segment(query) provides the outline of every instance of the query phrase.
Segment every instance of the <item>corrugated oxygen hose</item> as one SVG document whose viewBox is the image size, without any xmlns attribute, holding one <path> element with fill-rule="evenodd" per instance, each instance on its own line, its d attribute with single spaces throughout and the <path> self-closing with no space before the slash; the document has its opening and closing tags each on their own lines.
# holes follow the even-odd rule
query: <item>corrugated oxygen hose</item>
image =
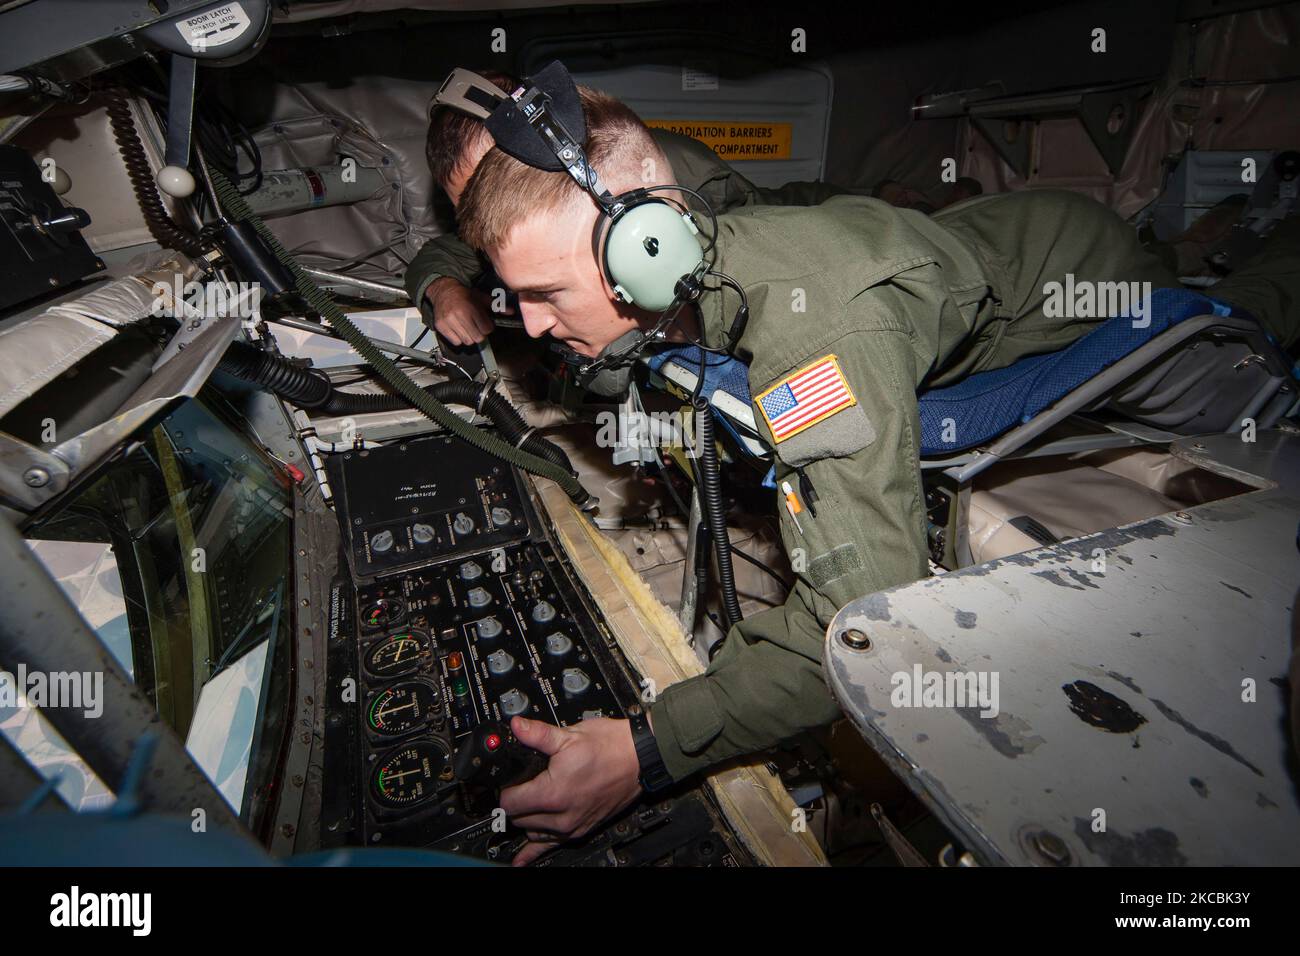
<svg viewBox="0 0 1300 956">
<path fill-rule="evenodd" d="M 386 394 L 362 394 L 337 391 L 321 369 L 298 366 L 285 357 L 265 352 L 249 344 L 236 341 L 230 345 L 219 366 L 223 371 L 269 390 L 300 407 L 318 410 L 329 415 L 363 414 L 394 410 L 409 407 L 403 396 Z M 547 460 L 572 473 L 571 463 L 562 449 L 535 433 L 514 407 L 489 382 L 481 383 L 462 378 L 425 386 L 425 390 L 439 402 L 456 404 L 476 409 L 492 421 L 508 443 Z"/>
<path fill-rule="evenodd" d="M 334 302 L 298 265 L 219 169 L 209 168 L 218 203 L 226 218 L 249 223 L 261 237 L 275 256 L 291 272 L 298 292 L 358 354 L 376 369 L 385 382 L 409 403 L 447 431 L 488 453 L 532 473 L 556 482 L 574 502 L 583 506 L 591 497 L 571 471 L 554 462 L 511 445 L 499 437 L 467 422 L 415 382 L 357 328 Z"/>
</svg>

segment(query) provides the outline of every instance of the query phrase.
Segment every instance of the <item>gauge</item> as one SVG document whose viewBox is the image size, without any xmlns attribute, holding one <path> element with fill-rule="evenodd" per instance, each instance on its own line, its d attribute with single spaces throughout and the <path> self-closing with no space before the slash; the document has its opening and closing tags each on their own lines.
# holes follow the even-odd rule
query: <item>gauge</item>
<svg viewBox="0 0 1300 956">
<path fill-rule="evenodd" d="M 390 751 L 381 758 L 371 777 L 370 790 L 372 798 L 381 806 L 391 808 L 404 808 L 420 803 L 434 794 L 437 782 L 448 761 L 446 752 L 435 741 L 420 741 Z"/>
<path fill-rule="evenodd" d="M 428 638 L 420 632 L 410 631 L 391 635 L 379 641 L 366 652 L 365 667 L 371 674 L 382 677 L 409 672 L 418 666 L 422 655 L 429 649 L 430 643 Z"/>
<path fill-rule="evenodd" d="M 369 604 L 362 610 L 361 619 L 363 627 L 370 630 L 379 630 L 399 621 L 404 611 L 404 604 L 400 599 L 392 598 L 381 598 Z"/>
<path fill-rule="evenodd" d="M 368 728 L 375 733 L 386 736 L 398 736 L 423 727 L 436 713 L 440 705 L 439 692 L 429 685 L 415 681 L 407 681 L 395 685 L 381 692 L 372 699 L 366 711 L 366 720 Z"/>
</svg>

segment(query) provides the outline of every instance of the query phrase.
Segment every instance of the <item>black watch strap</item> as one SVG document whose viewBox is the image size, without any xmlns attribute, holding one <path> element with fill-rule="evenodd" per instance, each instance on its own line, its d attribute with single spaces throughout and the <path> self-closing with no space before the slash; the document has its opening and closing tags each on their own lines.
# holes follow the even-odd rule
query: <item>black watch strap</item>
<svg viewBox="0 0 1300 956">
<path fill-rule="evenodd" d="M 673 781 L 663 761 L 648 719 L 640 707 L 634 706 L 628 710 L 628 717 L 639 766 L 639 781 L 645 792 L 652 793 L 660 791 L 671 785 Z"/>
</svg>

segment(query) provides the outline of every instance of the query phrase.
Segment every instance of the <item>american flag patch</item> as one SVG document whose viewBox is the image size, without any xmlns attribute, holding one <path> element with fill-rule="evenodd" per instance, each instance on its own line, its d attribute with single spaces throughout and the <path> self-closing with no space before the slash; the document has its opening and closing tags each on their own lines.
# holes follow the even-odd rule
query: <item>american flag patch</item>
<svg viewBox="0 0 1300 956">
<path fill-rule="evenodd" d="M 776 442 L 780 442 L 844 409 L 855 405 L 856 401 L 840 369 L 835 355 L 830 355 L 794 373 L 760 395 L 757 400 Z"/>
</svg>

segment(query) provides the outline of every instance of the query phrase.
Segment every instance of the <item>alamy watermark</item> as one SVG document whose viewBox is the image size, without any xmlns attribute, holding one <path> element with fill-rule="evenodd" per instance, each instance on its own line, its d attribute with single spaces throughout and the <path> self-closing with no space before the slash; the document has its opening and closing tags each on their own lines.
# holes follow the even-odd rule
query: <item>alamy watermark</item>
<svg viewBox="0 0 1300 956">
<path fill-rule="evenodd" d="M 43 709 L 58 708 L 81 709 L 86 718 L 99 718 L 103 712 L 103 672 L 29 671 L 25 664 L 19 664 L 16 674 L 0 670 L 0 707 L 9 708 L 22 706 Z"/>
<path fill-rule="evenodd" d="M 133 936 L 149 936 L 151 931 L 152 894 L 147 892 L 98 893 L 82 891 L 74 884 L 67 893 L 56 893 L 51 898 L 50 926 L 60 928 L 95 927 L 118 927 L 131 928 Z"/>
<path fill-rule="evenodd" d="M 999 672 L 953 671 L 925 671 L 918 662 L 910 671 L 895 672 L 891 677 L 891 704 L 900 708 L 980 708 L 979 717 L 993 718 L 999 715 Z"/>
<path fill-rule="evenodd" d="M 1153 285 L 1149 282 L 1096 282 L 1089 280 L 1076 280 L 1074 274 L 1066 273 L 1065 282 L 1048 281 L 1043 288 L 1044 297 L 1043 314 L 1049 318 L 1086 318 L 1105 319 L 1123 315 L 1130 317 L 1134 328 L 1141 329 L 1149 327 L 1151 323 L 1150 299 Z"/>
<path fill-rule="evenodd" d="M 686 414 L 677 411 L 649 412 L 621 409 L 616 413 L 612 411 L 602 411 L 596 415 L 597 430 L 596 439 L 597 447 L 606 448 L 643 447 L 668 448 L 686 448 L 688 457 L 696 457 L 696 451 L 693 445 L 687 443 Z"/>
<path fill-rule="evenodd" d="M 202 283 L 192 281 L 182 282 L 182 275 L 176 274 L 171 285 L 159 280 L 150 288 L 154 298 L 151 313 L 154 317 L 168 317 L 187 320 L 205 320 L 232 316 L 242 319 L 255 319 L 259 316 L 263 289 L 258 282 L 209 281 Z"/>
</svg>

